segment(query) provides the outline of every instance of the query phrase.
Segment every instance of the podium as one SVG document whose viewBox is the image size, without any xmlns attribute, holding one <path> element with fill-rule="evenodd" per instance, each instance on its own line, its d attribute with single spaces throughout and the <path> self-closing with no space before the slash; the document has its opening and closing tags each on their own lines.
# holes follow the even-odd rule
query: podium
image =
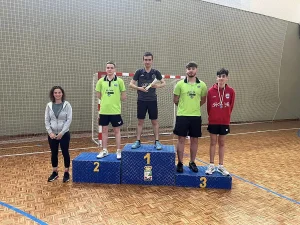
<svg viewBox="0 0 300 225">
<path fill-rule="evenodd" d="M 152 145 L 143 145 L 136 149 L 131 149 L 131 144 L 127 144 L 124 148 L 122 152 L 121 173 L 121 184 L 130 184 L 153 185 L 167 185 L 165 186 L 175 185 L 175 150 L 174 146 L 168 145 L 163 146 L 162 150 L 158 150 Z"/>
<path fill-rule="evenodd" d="M 205 174 L 206 166 L 198 166 L 198 173 L 192 172 L 189 167 L 184 166 L 184 172 L 179 174 L 176 170 L 175 157 L 175 147 L 171 145 L 164 145 L 162 150 L 158 150 L 152 145 L 141 145 L 141 147 L 136 149 L 131 149 L 131 144 L 126 144 L 122 151 L 122 159 L 117 161 L 116 154 L 112 153 L 101 159 L 97 159 L 98 153 L 82 153 L 73 160 L 73 182 L 97 183 L 118 184 L 154 185 L 159 185 L 185 187 L 205 188 L 224 189 L 231 189 L 232 185 L 232 176 L 224 176 L 218 172 L 215 172 L 211 175 Z"/>
<path fill-rule="evenodd" d="M 216 171 L 211 175 L 209 175 L 205 174 L 205 170 L 208 168 L 204 166 L 198 166 L 198 173 L 195 173 L 190 170 L 188 166 L 184 166 L 184 172 L 182 173 L 177 173 L 175 174 L 176 186 L 187 187 L 205 188 L 224 189 L 231 189 L 232 185 L 232 177 L 230 176 L 225 176 Z"/>
<path fill-rule="evenodd" d="M 116 184 L 120 184 L 120 177 L 121 161 L 116 159 L 116 154 L 110 154 L 104 158 L 98 159 L 97 158 L 98 153 L 82 153 L 72 161 L 73 178 L 73 182 L 99 183 Z"/>
</svg>

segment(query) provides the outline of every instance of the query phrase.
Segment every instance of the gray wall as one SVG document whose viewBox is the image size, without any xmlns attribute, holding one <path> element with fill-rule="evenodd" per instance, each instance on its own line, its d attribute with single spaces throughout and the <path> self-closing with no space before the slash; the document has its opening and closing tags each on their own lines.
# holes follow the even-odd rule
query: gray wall
<svg viewBox="0 0 300 225">
<path fill-rule="evenodd" d="M 142 65 L 142 55 L 146 50 L 154 53 L 155 67 L 165 74 L 177 74 L 184 75 L 184 66 L 190 59 L 199 63 L 199 77 L 210 87 L 215 80 L 215 73 L 221 66 L 230 69 L 230 83 L 236 90 L 237 98 L 232 120 L 236 122 L 295 118 L 299 118 L 299 106 L 294 103 L 300 94 L 297 90 L 299 81 L 298 76 L 300 55 L 299 51 L 300 45 L 297 25 L 282 20 L 196 0 L 177 1 L 165 0 L 122 0 L 117 1 L 99 0 L 46 1 L 38 0 L 26 1 L 0 1 L 0 74 L 1 78 L 0 89 L 0 104 L 1 124 L 0 135 L 35 134 L 44 132 L 44 110 L 48 99 L 48 92 L 53 85 L 63 85 L 67 94 L 67 99 L 71 102 L 74 112 L 72 131 L 91 131 L 92 99 L 92 76 L 95 72 L 104 70 L 106 60 L 116 60 L 120 72 L 133 72 Z M 165 91 L 161 91 L 159 100 L 163 106 L 160 110 L 160 122 L 166 126 L 172 123 L 172 83 Z M 134 91 L 128 90 L 129 99 L 123 107 L 124 116 L 132 119 L 134 128 L 136 96 Z M 208 118 L 203 107 L 204 123 Z"/>
<path fill-rule="evenodd" d="M 299 89 L 300 85 L 300 48 L 299 25 L 294 23 L 289 23 L 287 29 L 284 45 L 281 63 L 280 74 L 280 83 L 279 94 L 281 102 L 280 106 L 276 115 L 275 119 L 290 118 L 300 118 L 300 106 L 299 101 L 300 97 L 300 93 Z"/>
</svg>

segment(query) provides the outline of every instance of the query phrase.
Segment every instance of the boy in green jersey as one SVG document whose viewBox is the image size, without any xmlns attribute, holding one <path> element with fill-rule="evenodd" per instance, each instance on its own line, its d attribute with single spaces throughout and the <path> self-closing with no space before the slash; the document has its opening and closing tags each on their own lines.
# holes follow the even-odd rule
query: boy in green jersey
<svg viewBox="0 0 300 225">
<path fill-rule="evenodd" d="M 121 150 L 120 146 L 121 144 L 121 140 L 120 127 L 124 124 L 121 115 L 121 101 L 124 101 L 126 98 L 126 90 L 124 82 L 121 78 L 117 77 L 115 73 L 116 71 L 114 62 L 110 61 L 106 63 L 106 71 L 107 75 L 98 80 L 95 90 L 97 91 L 97 96 L 101 101 L 101 105 L 99 113 L 99 125 L 102 126 L 102 144 L 103 148 L 97 156 L 97 158 L 102 158 L 108 155 L 107 145 L 108 137 L 108 126 L 110 122 L 113 128 L 116 140 L 117 152 L 117 159 L 121 159 Z"/>
<path fill-rule="evenodd" d="M 202 136 L 201 128 L 202 124 L 201 113 L 200 107 L 206 102 L 207 88 L 206 84 L 200 80 L 196 77 L 198 65 L 194 62 L 189 62 L 186 66 L 186 78 L 178 82 L 175 87 L 174 92 L 174 97 L 173 102 L 178 106 L 177 111 L 176 122 L 175 127 L 173 133 L 178 136 L 177 151 L 178 161 L 177 168 L 177 172 L 182 173 L 183 171 L 183 157 L 185 141 L 186 137 L 190 135 L 190 157 L 189 168 L 194 172 L 198 172 L 198 169 L 194 161 L 196 157 L 198 145 L 198 137 Z"/>
</svg>

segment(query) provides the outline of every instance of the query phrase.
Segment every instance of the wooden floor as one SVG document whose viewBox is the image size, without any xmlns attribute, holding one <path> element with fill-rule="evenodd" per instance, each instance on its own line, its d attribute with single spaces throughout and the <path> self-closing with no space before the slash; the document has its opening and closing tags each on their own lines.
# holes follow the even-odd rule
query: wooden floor
<svg viewBox="0 0 300 225">
<path fill-rule="evenodd" d="M 61 154 L 59 164 L 61 169 L 60 178 L 52 183 L 46 181 L 51 172 L 50 156 L 48 142 L 9 144 L 0 144 L 0 166 L 1 170 L 0 183 L 0 203 L 5 203 L 12 207 L 8 208 L 0 204 L 0 224 L 36 224 L 34 217 L 48 224 L 165 224 L 296 224 L 300 224 L 300 172 L 299 168 L 300 156 L 300 140 L 296 133 L 300 126 L 299 122 L 283 122 L 277 123 L 232 126 L 232 132 L 227 138 L 225 158 L 225 166 L 233 175 L 233 185 L 231 191 L 174 187 L 154 186 L 119 185 L 62 183 L 63 167 L 63 162 Z M 73 138 L 71 144 L 71 158 L 75 157 L 82 152 L 96 152 L 95 144 L 86 138 L 77 139 Z M 204 137 L 200 139 L 197 157 L 197 165 L 204 165 L 210 160 L 208 151 L 209 139 L 203 127 Z M 164 144 L 177 144 L 173 136 L 165 136 L 161 138 Z M 189 154 L 189 146 L 187 141 L 185 152 Z M 11 155 L 40 152 L 36 154 L 26 155 Z M 24 213 L 32 215 L 34 219 L 26 217 Z M 24 214 L 16 213 L 16 209 L 22 210 Z M 124 139 L 123 144 L 133 140 Z M 189 160 L 188 155 L 185 159 L 185 164 Z M 114 147 L 108 150 L 114 151 Z"/>
</svg>

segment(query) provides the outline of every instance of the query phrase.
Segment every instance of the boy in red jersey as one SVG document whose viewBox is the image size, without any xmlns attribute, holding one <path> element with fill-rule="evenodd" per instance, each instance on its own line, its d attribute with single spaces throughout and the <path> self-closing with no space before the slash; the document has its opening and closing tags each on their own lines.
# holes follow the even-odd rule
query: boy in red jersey
<svg viewBox="0 0 300 225">
<path fill-rule="evenodd" d="M 225 138 L 228 133 L 230 133 L 230 126 L 229 128 L 231 114 L 234 106 L 235 96 L 235 92 L 233 88 L 226 84 L 228 77 L 229 71 L 223 68 L 217 72 L 217 82 L 209 89 L 207 97 L 208 126 L 207 130 L 209 131 L 210 135 L 210 163 L 205 172 L 210 175 L 216 170 L 225 176 L 230 175 L 223 165 L 225 146 Z M 219 165 L 215 169 L 214 163 L 214 159 L 216 147 L 218 142 L 219 148 Z"/>
</svg>

